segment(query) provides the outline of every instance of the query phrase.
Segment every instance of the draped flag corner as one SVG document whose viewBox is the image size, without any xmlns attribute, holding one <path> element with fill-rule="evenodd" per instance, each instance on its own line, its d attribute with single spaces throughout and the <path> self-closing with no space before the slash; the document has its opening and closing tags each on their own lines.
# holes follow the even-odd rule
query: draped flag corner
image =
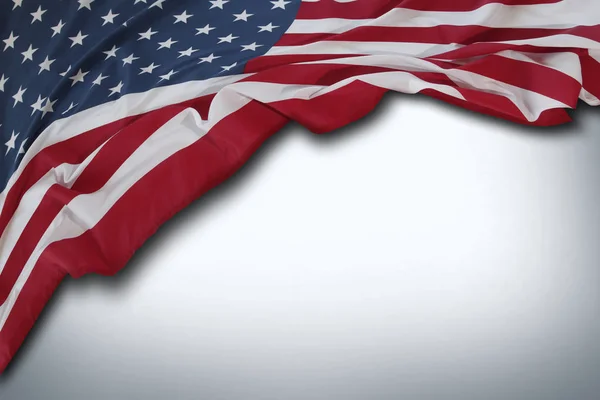
<svg viewBox="0 0 600 400">
<path fill-rule="evenodd" d="M 590 0 L 0 0 L 0 292 L 0 371 L 5 369 L 63 277 L 94 273 L 114 275 L 163 222 L 240 168 L 263 142 L 290 121 L 296 121 L 317 134 L 334 130 L 369 113 L 387 91 L 428 95 L 464 108 L 524 124 L 544 126 L 569 122 L 568 112 L 581 101 L 594 106 L 600 104 L 600 2 Z"/>
</svg>

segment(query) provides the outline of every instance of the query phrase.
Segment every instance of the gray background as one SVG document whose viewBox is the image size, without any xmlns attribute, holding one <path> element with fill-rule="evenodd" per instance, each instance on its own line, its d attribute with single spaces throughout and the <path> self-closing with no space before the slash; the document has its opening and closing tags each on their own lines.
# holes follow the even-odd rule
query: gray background
<svg viewBox="0 0 600 400">
<path fill-rule="evenodd" d="M 270 140 L 241 172 L 170 221 L 136 255 L 124 271 L 114 277 L 87 276 L 77 281 L 69 279 L 60 287 L 8 370 L 0 378 L 0 398 L 13 400 L 58 399 L 192 399 L 263 400 L 321 399 L 368 400 L 428 399 L 595 400 L 600 398 L 600 206 L 600 113 L 583 106 L 576 114 L 577 122 L 560 128 L 530 129 L 473 114 L 420 97 L 388 96 L 375 113 L 350 127 L 322 137 L 292 125 Z"/>
</svg>

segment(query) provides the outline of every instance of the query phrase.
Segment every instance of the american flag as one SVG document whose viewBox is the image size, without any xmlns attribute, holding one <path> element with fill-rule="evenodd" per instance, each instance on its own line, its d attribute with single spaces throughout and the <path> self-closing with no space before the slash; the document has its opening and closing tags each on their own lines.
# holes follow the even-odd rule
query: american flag
<svg viewBox="0 0 600 400">
<path fill-rule="evenodd" d="M 0 0 L 0 138 L 3 146 L 0 163 L 0 371 L 6 367 L 55 289 L 67 274 L 76 278 L 87 273 L 114 274 L 164 221 L 236 171 L 266 139 L 292 120 L 317 133 L 328 132 L 360 118 L 373 109 L 387 91 L 424 94 L 479 112 L 525 124 L 550 125 L 569 122 L 568 108 L 575 108 L 579 99 L 590 105 L 600 105 L 600 3 L 591 0 L 47 0 Z"/>
</svg>

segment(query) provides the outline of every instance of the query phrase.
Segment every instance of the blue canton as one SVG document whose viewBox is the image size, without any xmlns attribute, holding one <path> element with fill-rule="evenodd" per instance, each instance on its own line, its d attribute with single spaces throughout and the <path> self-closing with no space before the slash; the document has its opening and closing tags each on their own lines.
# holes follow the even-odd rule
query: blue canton
<svg viewBox="0 0 600 400">
<path fill-rule="evenodd" d="M 50 123 L 96 105 L 115 100 L 128 93 L 143 92 L 155 87 L 225 75 L 242 73 L 248 61 L 266 53 L 279 39 L 292 23 L 302 0 L 0 0 L 0 148 L 0 191 L 4 188 L 29 146 Z"/>
</svg>

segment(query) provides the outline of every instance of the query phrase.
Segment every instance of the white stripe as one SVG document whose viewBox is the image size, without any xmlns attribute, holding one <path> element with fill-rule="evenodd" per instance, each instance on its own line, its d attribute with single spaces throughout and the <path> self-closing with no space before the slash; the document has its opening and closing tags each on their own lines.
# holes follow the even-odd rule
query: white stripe
<svg viewBox="0 0 600 400">
<path fill-rule="evenodd" d="M 276 46 L 270 49 L 264 56 L 304 54 L 362 54 L 367 55 L 390 54 L 399 54 L 410 55 L 416 57 L 430 57 L 465 47 L 458 44 L 438 44 L 418 43 L 396 42 L 364 42 L 342 41 L 326 41 L 326 40 L 299 46 Z"/>
<path fill-rule="evenodd" d="M 586 103 L 591 106 L 596 106 L 600 105 L 600 101 L 597 97 L 590 93 L 584 88 L 582 88 L 579 98 Z"/>
<path fill-rule="evenodd" d="M 306 55 L 321 54 L 326 54 L 389 55 L 393 54 L 408 55 L 421 58 L 432 57 L 442 59 L 453 60 L 453 57 L 442 56 L 445 53 L 460 49 L 466 46 L 459 44 L 413 43 L 405 42 L 366 42 L 344 41 L 331 41 L 324 40 L 316 42 L 297 46 L 275 46 L 268 51 L 265 56 L 293 55 L 298 54 Z M 583 37 L 565 34 L 559 34 L 545 37 L 493 42 L 510 45 L 528 45 L 542 47 L 569 47 L 589 49 L 600 51 L 600 43 Z"/>
<path fill-rule="evenodd" d="M 556 34 L 558 35 L 553 35 L 536 38 L 532 38 L 506 41 L 490 42 L 491 43 L 499 43 L 517 45 L 529 45 L 541 47 L 551 47 L 555 48 L 566 47 L 572 47 L 595 50 L 600 50 L 600 42 L 584 37 L 567 34 Z"/>
<path fill-rule="evenodd" d="M 559 3 L 531 5 L 507 5 L 496 3 L 489 3 L 473 11 L 422 11 L 403 8 L 395 8 L 375 19 L 342 19 L 338 18 L 316 19 L 298 19 L 294 21 L 286 33 L 343 33 L 360 26 L 401 27 L 409 28 L 432 27 L 443 25 L 464 26 L 476 25 L 494 28 L 546 28 L 550 27 L 560 29 L 581 26 L 591 26 L 600 24 L 600 3 L 592 0 L 564 0 Z"/>
<path fill-rule="evenodd" d="M 334 0 L 335 2 L 342 3 L 348 3 L 357 1 L 359 0 Z M 321 0 L 302 0 L 302 2 L 318 2 Z"/>
</svg>

